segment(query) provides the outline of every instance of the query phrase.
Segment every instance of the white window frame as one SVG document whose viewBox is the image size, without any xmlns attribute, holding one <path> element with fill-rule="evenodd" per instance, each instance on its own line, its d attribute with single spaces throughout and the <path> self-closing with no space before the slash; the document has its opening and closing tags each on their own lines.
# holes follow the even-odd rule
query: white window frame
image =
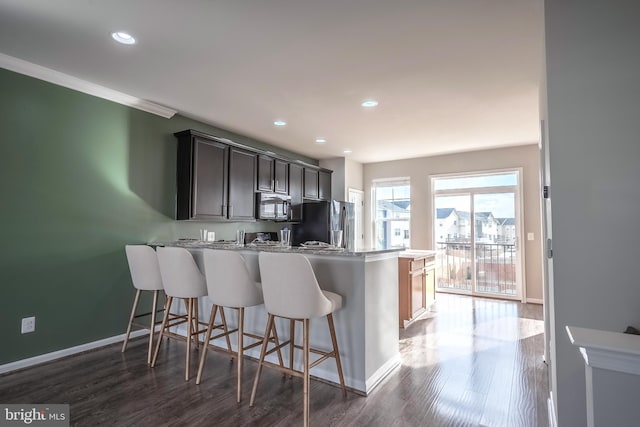
<svg viewBox="0 0 640 427">
<path fill-rule="evenodd" d="M 374 179 L 371 184 L 371 216 L 372 220 L 371 225 L 372 246 L 377 249 L 382 249 L 378 244 L 378 226 L 380 222 L 385 222 L 390 225 L 386 228 L 392 232 L 390 222 L 407 222 L 407 230 L 409 230 L 409 240 L 408 247 L 410 247 L 411 237 L 411 213 L 408 218 L 387 218 L 381 219 L 377 218 L 377 206 L 376 189 L 383 187 L 391 187 L 409 185 L 409 199 L 411 202 L 411 183 L 409 177 L 396 177 L 396 178 Z"/>
</svg>

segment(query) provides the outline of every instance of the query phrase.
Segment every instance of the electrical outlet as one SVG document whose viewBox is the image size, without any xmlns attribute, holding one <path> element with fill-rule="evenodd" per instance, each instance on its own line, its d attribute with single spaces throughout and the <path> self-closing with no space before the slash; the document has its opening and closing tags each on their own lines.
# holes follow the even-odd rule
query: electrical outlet
<svg viewBox="0 0 640 427">
<path fill-rule="evenodd" d="M 530 232 L 528 233 L 527 234 L 527 240 L 532 241 L 534 240 L 534 233 Z"/>
<path fill-rule="evenodd" d="M 22 334 L 34 332 L 35 330 L 35 317 L 34 316 L 32 317 L 23 318 L 22 320 L 21 327 L 21 332 Z"/>
</svg>

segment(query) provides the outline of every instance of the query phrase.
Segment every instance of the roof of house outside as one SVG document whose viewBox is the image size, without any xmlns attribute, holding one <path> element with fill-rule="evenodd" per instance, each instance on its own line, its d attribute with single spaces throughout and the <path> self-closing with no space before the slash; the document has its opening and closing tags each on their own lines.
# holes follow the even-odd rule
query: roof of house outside
<svg viewBox="0 0 640 427">
<path fill-rule="evenodd" d="M 455 208 L 437 208 L 436 211 L 436 215 L 437 219 L 444 219 L 449 217 L 452 213 L 456 211 Z"/>
</svg>

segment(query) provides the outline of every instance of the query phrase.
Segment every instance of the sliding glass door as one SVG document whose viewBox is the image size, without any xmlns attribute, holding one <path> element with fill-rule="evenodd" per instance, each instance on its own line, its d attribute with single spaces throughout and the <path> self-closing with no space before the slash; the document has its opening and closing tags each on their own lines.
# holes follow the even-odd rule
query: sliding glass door
<svg viewBox="0 0 640 427">
<path fill-rule="evenodd" d="M 438 291 L 497 297 L 512 299 L 521 298 L 522 280 L 521 256 L 518 243 L 520 239 L 519 190 L 519 171 L 489 173 L 450 177 L 432 177 L 432 185 L 434 197 L 434 239 L 437 252 L 436 285 Z"/>
</svg>

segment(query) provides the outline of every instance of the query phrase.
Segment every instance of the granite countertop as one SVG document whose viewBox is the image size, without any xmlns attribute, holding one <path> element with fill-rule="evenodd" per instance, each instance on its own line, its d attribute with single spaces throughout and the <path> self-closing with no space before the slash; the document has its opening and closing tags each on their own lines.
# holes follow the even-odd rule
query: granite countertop
<svg viewBox="0 0 640 427">
<path fill-rule="evenodd" d="M 404 258 L 411 258 L 415 259 L 428 258 L 433 258 L 436 254 L 436 250 L 423 250 L 407 249 L 399 253 L 399 257 Z"/>
<path fill-rule="evenodd" d="M 364 249 L 356 251 L 348 251 L 342 248 L 326 247 L 323 248 L 294 246 L 290 247 L 282 247 L 277 244 L 256 244 L 250 243 L 243 246 L 239 246 L 233 241 L 222 241 L 208 242 L 193 240 L 179 240 L 171 242 L 149 242 L 149 246 L 173 246 L 194 249 L 208 249 L 243 250 L 278 252 L 289 252 L 316 255 L 324 255 L 354 257 L 358 257 L 374 255 L 404 251 L 404 248 L 382 249 Z"/>
</svg>

